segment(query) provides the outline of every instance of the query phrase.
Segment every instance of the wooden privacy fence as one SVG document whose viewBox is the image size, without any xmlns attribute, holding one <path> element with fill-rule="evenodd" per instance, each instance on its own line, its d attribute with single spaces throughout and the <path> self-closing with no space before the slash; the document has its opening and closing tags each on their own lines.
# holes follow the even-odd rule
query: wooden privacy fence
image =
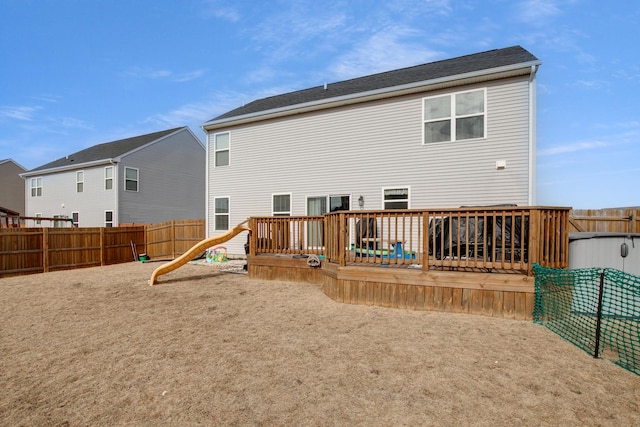
<svg viewBox="0 0 640 427">
<path fill-rule="evenodd" d="M 578 210 L 572 210 L 570 216 L 570 232 L 610 232 L 633 233 L 640 233 L 640 208 L 624 208 L 620 209 L 608 209 L 592 210 L 588 209 Z"/>
<path fill-rule="evenodd" d="M 147 225 L 145 229 L 146 235 L 146 254 L 153 259 L 162 259 L 164 258 L 173 259 L 185 252 L 197 243 L 205 239 L 205 219 L 191 219 L 189 220 L 174 220 L 157 224 Z"/>
<path fill-rule="evenodd" d="M 134 250 L 138 254 L 146 253 L 153 259 L 174 258 L 185 252 L 194 245 L 205 238 L 205 219 L 194 220 L 175 220 L 158 224 L 108 228 L 10 228 L 0 229 L 0 277 L 39 273 L 60 270 L 107 265 L 135 261 Z"/>
<path fill-rule="evenodd" d="M 139 248 L 144 248 L 145 238 L 144 226 L 121 228 L 39 228 L 5 229 L 0 230 L 0 277 L 47 272 L 52 271 L 106 265 L 134 261 L 132 242 Z"/>
</svg>

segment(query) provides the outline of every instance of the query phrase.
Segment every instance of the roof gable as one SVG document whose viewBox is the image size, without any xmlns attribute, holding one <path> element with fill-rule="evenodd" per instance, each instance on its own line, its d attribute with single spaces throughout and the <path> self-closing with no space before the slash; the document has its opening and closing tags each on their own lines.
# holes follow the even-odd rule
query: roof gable
<svg viewBox="0 0 640 427">
<path fill-rule="evenodd" d="M 114 159 L 178 131 L 184 128 L 176 128 L 133 137 L 115 141 L 99 144 L 77 152 L 30 170 L 29 173 L 34 172 L 55 169 L 81 166 L 83 164 L 104 160 Z"/>
<path fill-rule="evenodd" d="M 210 122 L 296 105 L 313 102 L 319 102 L 338 97 L 345 96 L 442 78 L 450 76 L 454 76 L 518 64 L 537 62 L 537 58 L 519 45 L 506 48 L 493 50 L 386 72 L 329 84 L 257 100 L 211 119 Z"/>
</svg>

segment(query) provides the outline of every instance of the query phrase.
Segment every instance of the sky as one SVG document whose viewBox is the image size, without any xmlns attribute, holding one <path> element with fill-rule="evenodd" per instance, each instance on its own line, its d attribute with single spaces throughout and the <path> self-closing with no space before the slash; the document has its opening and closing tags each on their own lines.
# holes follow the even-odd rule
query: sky
<svg viewBox="0 0 640 427">
<path fill-rule="evenodd" d="M 516 45 L 524 47 L 543 62 L 537 74 L 537 144 L 536 151 L 537 205 L 593 209 L 640 206 L 640 47 L 640 2 L 634 0 L 601 1 L 573 0 L 235 0 L 0 0 L 0 160 L 10 158 L 29 170 L 93 145 L 186 125 L 204 142 L 203 122 L 256 99 L 366 75 Z"/>
</svg>

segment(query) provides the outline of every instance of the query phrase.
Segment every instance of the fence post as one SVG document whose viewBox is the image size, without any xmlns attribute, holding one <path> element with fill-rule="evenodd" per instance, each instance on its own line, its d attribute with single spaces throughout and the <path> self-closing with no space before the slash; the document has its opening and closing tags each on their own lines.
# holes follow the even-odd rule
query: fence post
<svg viewBox="0 0 640 427">
<path fill-rule="evenodd" d="M 43 228 L 43 244 L 42 248 L 43 256 L 43 272 L 48 272 L 49 270 L 49 257 L 48 259 L 49 237 L 48 228 L 44 227 Z"/>
<path fill-rule="evenodd" d="M 429 247 L 430 243 L 429 238 L 429 213 L 430 212 L 426 211 L 422 213 L 423 217 L 423 231 L 422 254 L 422 271 L 429 271 Z"/>
<path fill-rule="evenodd" d="M 598 300 L 597 315 L 597 322 L 595 335 L 595 343 L 594 358 L 598 358 L 600 342 L 601 321 L 602 315 L 602 309 L 604 281 L 605 269 L 603 269 L 600 275 L 600 283 Z"/>
<path fill-rule="evenodd" d="M 175 259 L 176 257 L 176 243 L 175 224 L 175 220 L 171 220 L 171 231 L 172 251 L 172 258 Z"/>
<path fill-rule="evenodd" d="M 104 227 L 100 227 L 100 265 L 103 266 L 105 265 L 105 243 L 104 234 L 105 232 Z"/>
</svg>

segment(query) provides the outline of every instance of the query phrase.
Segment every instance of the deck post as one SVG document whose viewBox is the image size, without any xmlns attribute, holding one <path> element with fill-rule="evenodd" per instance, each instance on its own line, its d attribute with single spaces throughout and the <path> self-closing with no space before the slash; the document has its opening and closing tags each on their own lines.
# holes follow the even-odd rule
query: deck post
<svg viewBox="0 0 640 427">
<path fill-rule="evenodd" d="M 428 271 L 429 269 L 429 211 L 422 212 L 423 222 L 423 231 L 422 254 L 422 271 Z"/>
</svg>

